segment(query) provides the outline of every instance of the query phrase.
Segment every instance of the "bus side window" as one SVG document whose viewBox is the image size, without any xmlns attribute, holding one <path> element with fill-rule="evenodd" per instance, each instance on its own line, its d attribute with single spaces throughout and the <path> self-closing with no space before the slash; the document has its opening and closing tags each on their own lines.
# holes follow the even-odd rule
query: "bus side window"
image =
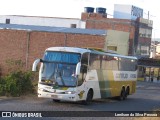
<svg viewBox="0 0 160 120">
<path fill-rule="evenodd" d="M 120 60 L 119 58 L 119 69 L 123 71 L 136 71 L 137 67 L 136 66 L 136 62 L 138 61 L 134 60 L 125 58 L 121 58 Z M 129 65 L 126 65 L 127 64 Z"/>
<path fill-rule="evenodd" d="M 84 53 L 82 56 L 81 63 L 80 75 L 78 77 L 78 86 L 82 85 L 82 84 L 84 81 L 87 73 L 88 67 L 88 53 Z"/>
<path fill-rule="evenodd" d="M 90 54 L 90 67 L 91 71 L 93 69 L 99 70 L 100 68 L 101 63 L 100 62 L 101 56 L 96 54 Z"/>
<path fill-rule="evenodd" d="M 102 69 L 107 70 L 118 70 L 118 58 L 117 57 L 109 56 L 105 56 L 105 54 L 102 58 Z"/>
</svg>

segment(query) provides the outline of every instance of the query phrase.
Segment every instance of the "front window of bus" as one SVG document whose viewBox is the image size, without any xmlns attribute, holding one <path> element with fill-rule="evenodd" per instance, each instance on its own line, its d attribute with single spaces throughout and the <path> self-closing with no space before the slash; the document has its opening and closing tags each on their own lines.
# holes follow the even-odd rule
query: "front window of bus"
<svg viewBox="0 0 160 120">
<path fill-rule="evenodd" d="M 77 85 L 77 79 L 75 75 L 76 67 L 77 63 L 80 61 L 80 57 L 81 55 L 77 53 L 59 52 L 55 52 L 47 51 L 44 56 L 43 61 L 42 74 L 41 79 L 41 83 L 50 85 L 67 86 L 73 87 Z"/>
</svg>

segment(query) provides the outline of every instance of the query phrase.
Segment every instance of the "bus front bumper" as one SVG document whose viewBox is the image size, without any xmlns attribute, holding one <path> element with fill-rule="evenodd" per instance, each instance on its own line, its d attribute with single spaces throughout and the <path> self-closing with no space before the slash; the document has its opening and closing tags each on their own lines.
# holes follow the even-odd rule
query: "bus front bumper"
<svg viewBox="0 0 160 120">
<path fill-rule="evenodd" d="M 62 94 L 54 93 L 44 92 L 40 91 L 42 92 L 38 92 L 38 97 L 43 98 L 50 98 L 55 100 L 59 100 L 72 101 L 76 101 L 76 94 Z"/>
</svg>

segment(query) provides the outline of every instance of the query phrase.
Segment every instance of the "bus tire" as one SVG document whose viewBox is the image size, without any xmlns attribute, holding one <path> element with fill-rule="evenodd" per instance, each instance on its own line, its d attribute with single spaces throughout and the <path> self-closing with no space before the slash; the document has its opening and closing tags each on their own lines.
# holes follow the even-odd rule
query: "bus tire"
<svg viewBox="0 0 160 120">
<path fill-rule="evenodd" d="M 93 98 L 93 91 L 94 90 L 90 89 L 87 94 L 86 100 L 81 102 L 84 103 L 82 104 L 86 105 L 91 103 Z"/>
<path fill-rule="evenodd" d="M 125 100 L 126 96 L 125 98 L 125 88 L 123 87 L 120 94 L 119 99 L 120 101 Z"/>
<path fill-rule="evenodd" d="M 54 99 L 53 98 L 53 102 L 60 102 L 60 100 Z"/>
</svg>

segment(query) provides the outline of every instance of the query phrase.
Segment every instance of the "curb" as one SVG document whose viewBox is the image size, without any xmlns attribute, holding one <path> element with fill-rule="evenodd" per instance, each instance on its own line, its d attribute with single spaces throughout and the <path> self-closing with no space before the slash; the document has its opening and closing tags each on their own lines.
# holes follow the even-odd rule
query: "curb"
<svg viewBox="0 0 160 120">
<path fill-rule="evenodd" d="M 3 100 L 17 99 L 21 97 L 12 97 L 0 96 L 0 101 Z"/>
</svg>

